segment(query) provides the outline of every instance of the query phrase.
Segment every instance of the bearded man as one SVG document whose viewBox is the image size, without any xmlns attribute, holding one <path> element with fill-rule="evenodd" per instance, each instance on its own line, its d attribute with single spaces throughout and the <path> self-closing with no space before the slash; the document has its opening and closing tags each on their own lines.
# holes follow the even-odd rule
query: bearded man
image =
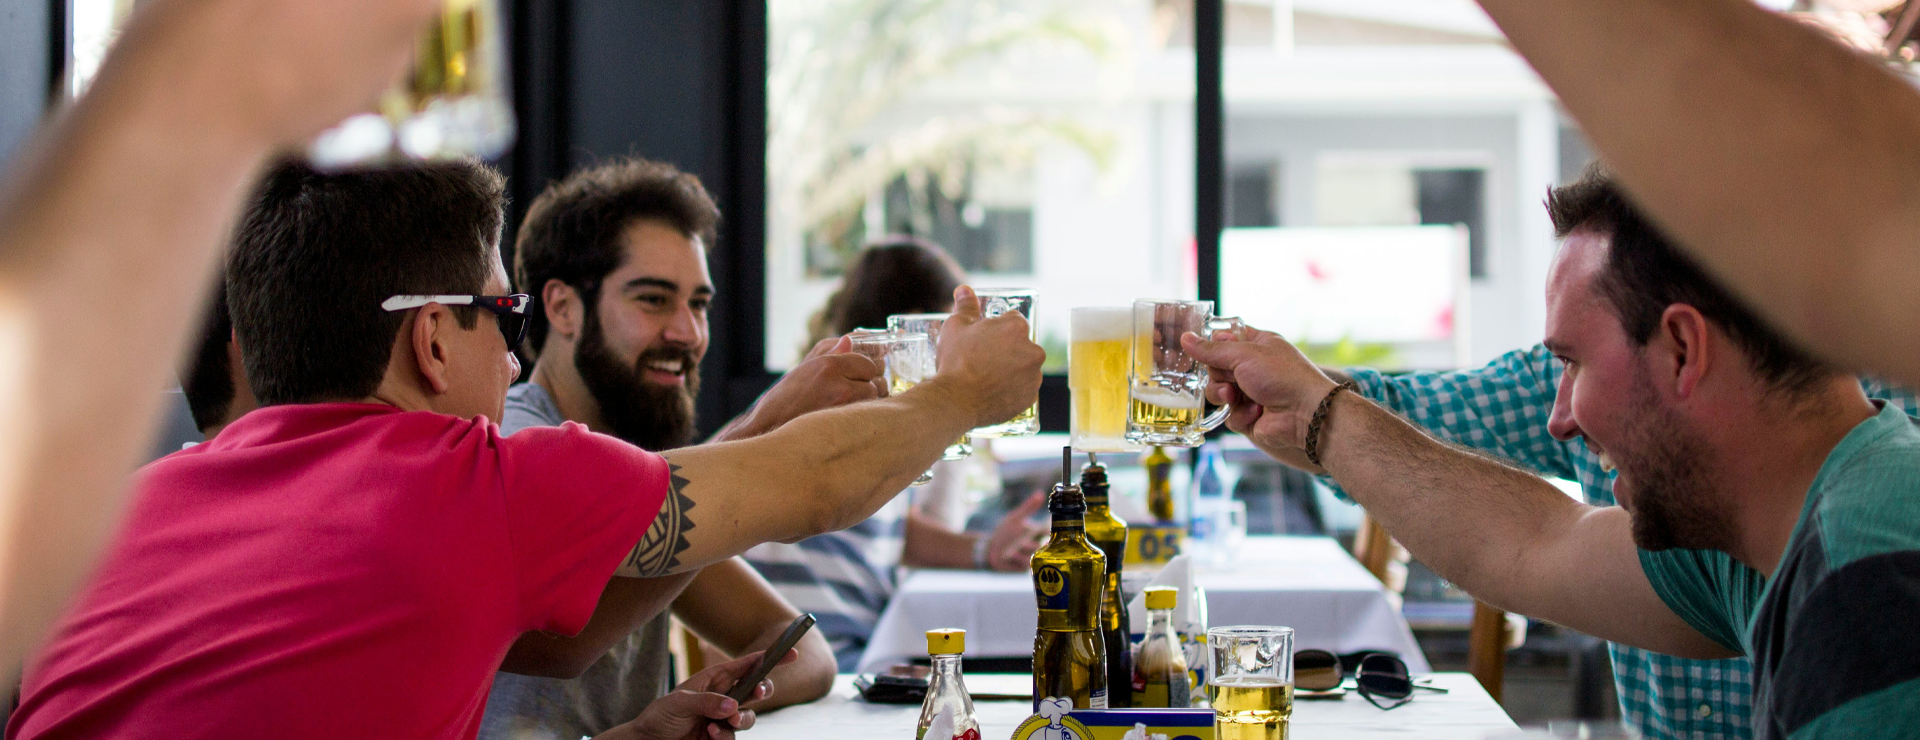
<svg viewBox="0 0 1920 740">
<path fill-rule="evenodd" d="M 1210 396 L 1235 407 L 1228 423 L 1278 459 L 1329 475 L 1426 564 L 1487 603 L 1569 626 L 1618 643 L 1685 658 L 1751 658 L 1751 701 L 1732 700 L 1712 710 L 1739 709 L 1705 730 L 1770 738 L 1890 736 L 1906 730 L 1920 714 L 1920 646 L 1905 622 L 1920 600 L 1920 430 L 1898 404 L 1869 399 L 1856 376 L 1813 359 L 1790 344 L 1680 253 L 1597 167 L 1578 183 L 1553 191 L 1548 204 L 1563 245 L 1549 278 L 1547 341 L 1551 361 L 1458 378 L 1471 394 L 1434 393 L 1422 402 L 1401 392 L 1438 378 L 1373 385 L 1363 395 L 1327 376 L 1276 334 L 1256 333 L 1246 342 L 1186 340 L 1190 351 L 1215 370 Z M 1445 435 L 1540 470 L 1571 469 L 1587 484 L 1607 482 L 1619 506 L 1582 505 L 1531 475 L 1432 438 L 1368 396 Z M 1555 384 L 1550 411 L 1501 391 Z M 1504 408 L 1474 396 L 1503 398 Z M 1533 435 L 1543 422 L 1551 440 Z"/>
</svg>

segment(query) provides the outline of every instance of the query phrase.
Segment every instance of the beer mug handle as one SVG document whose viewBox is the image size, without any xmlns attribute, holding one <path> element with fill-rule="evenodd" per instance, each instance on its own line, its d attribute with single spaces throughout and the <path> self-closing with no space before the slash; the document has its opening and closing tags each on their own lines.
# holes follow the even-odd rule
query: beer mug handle
<svg viewBox="0 0 1920 740">
<path fill-rule="evenodd" d="M 1215 332 L 1225 331 L 1232 333 L 1232 341 L 1242 341 L 1245 337 L 1245 322 L 1238 317 L 1213 317 L 1206 321 L 1204 338 L 1211 340 Z M 1231 410 L 1229 406 L 1222 406 L 1199 421 L 1199 429 L 1202 433 L 1214 431 L 1225 422 Z"/>
</svg>

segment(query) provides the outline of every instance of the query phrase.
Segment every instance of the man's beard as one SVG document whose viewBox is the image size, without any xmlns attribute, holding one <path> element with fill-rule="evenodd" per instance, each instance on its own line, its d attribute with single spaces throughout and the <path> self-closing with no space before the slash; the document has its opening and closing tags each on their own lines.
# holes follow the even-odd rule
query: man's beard
<svg viewBox="0 0 1920 740">
<path fill-rule="evenodd" d="M 1678 415 L 1660 404 L 1645 370 L 1635 380 L 1630 412 L 1636 420 L 1626 432 L 1626 445 L 1608 450 L 1623 476 L 1635 486 L 1630 496 L 1633 541 L 1641 548 L 1652 551 L 1680 548 L 1724 550 L 1733 544 L 1732 530 L 1722 502 L 1716 500 L 1705 468 L 1710 453 Z"/>
<path fill-rule="evenodd" d="M 576 369 L 599 408 L 601 418 L 613 435 L 646 450 L 657 452 L 685 446 L 692 442 L 695 432 L 694 399 L 698 391 L 699 375 L 698 360 L 686 349 L 671 346 L 657 347 L 644 351 L 634 362 L 627 362 L 616 356 L 607 346 L 596 312 L 588 311 L 574 359 Z M 660 386 L 646 380 L 639 371 L 651 361 L 681 361 L 685 386 Z"/>
</svg>

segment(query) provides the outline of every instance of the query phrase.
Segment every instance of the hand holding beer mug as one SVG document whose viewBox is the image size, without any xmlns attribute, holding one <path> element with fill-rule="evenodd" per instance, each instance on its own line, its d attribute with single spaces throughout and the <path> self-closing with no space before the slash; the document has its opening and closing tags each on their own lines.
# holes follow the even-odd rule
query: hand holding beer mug
<svg viewBox="0 0 1920 740">
<path fill-rule="evenodd" d="M 1021 288 L 984 288 L 977 291 L 982 308 L 983 316 L 990 319 L 1009 313 L 1019 313 L 1027 319 L 1029 326 L 1029 340 L 1034 340 L 1038 330 L 1032 322 L 1036 293 L 1033 289 Z M 1032 407 L 1024 410 L 1011 419 L 1004 422 L 974 429 L 969 435 L 973 437 L 1007 437 L 1036 435 L 1040 430 L 1037 399 Z"/>
<path fill-rule="evenodd" d="M 1132 443 L 1165 446 L 1192 447 L 1202 444 L 1204 434 L 1222 425 L 1231 409 L 1223 407 L 1202 419 L 1209 373 L 1206 368 L 1182 348 L 1181 337 L 1188 332 L 1210 338 L 1215 331 L 1231 331 L 1237 338 L 1245 328 L 1240 318 L 1214 316 L 1211 301 L 1142 300 L 1134 302 L 1132 362 L 1130 377 L 1130 410 L 1125 438 Z"/>
<path fill-rule="evenodd" d="M 956 288 L 954 311 L 942 325 L 937 353 L 938 375 L 927 382 L 951 390 L 948 395 L 952 403 L 963 406 L 973 428 L 1013 418 L 1036 403 L 1046 354 L 1031 338 L 1031 328 L 1022 316 L 1010 315 L 984 319 L 981 301 L 968 286 Z"/>
<path fill-rule="evenodd" d="M 1215 737 L 1219 740 L 1286 740 L 1289 731 L 1294 687 L 1293 662 L 1293 629 L 1286 627 L 1230 626 L 1207 629 L 1208 668 L 1207 679 L 1215 716 Z"/>
<path fill-rule="evenodd" d="M 931 377 L 935 368 L 934 356 L 928 335 L 924 333 L 865 329 L 859 329 L 849 335 L 853 351 L 871 358 L 882 366 L 890 394 L 902 393 Z M 913 485 L 923 485 L 933 480 L 933 473 L 930 469 L 913 481 Z"/>
<path fill-rule="evenodd" d="M 410 71 L 381 97 L 377 111 L 353 116 L 319 135 L 309 146 L 309 158 L 316 167 L 332 169 L 407 161 L 435 161 L 467 156 L 490 159 L 504 152 L 514 138 L 515 126 L 507 91 L 500 34 L 498 0 L 446 0 L 441 13 L 421 34 Z"/>
<path fill-rule="evenodd" d="M 887 320 L 889 331 L 927 334 L 932 346 L 937 346 L 941 327 L 950 314 L 942 313 L 927 313 L 925 314 L 901 314 L 889 316 Z M 964 435 L 957 442 L 948 447 L 942 458 L 949 461 L 965 459 L 972 454 L 972 447 L 968 436 Z M 935 373 L 938 370 L 936 362 Z"/>
</svg>

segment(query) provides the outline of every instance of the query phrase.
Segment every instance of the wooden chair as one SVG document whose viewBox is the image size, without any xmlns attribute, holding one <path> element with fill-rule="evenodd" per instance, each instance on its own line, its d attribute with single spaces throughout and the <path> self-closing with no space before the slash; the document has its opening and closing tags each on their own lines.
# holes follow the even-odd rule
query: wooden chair
<svg viewBox="0 0 1920 740">
<path fill-rule="evenodd" d="M 693 674 L 703 670 L 709 663 L 705 647 L 699 637 L 675 617 L 669 630 L 669 650 L 673 660 L 674 669 L 672 678 L 675 686 L 682 683 Z"/>
<path fill-rule="evenodd" d="M 1476 600 L 1469 632 L 1469 670 L 1496 702 L 1502 702 L 1506 653 L 1510 648 L 1510 633 L 1506 612 Z M 1357 532 L 1353 549 L 1356 559 L 1394 594 L 1402 594 L 1405 588 L 1409 555 L 1386 531 L 1380 524 L 1369 516 L 1364 516 Z"/>
</svg>

